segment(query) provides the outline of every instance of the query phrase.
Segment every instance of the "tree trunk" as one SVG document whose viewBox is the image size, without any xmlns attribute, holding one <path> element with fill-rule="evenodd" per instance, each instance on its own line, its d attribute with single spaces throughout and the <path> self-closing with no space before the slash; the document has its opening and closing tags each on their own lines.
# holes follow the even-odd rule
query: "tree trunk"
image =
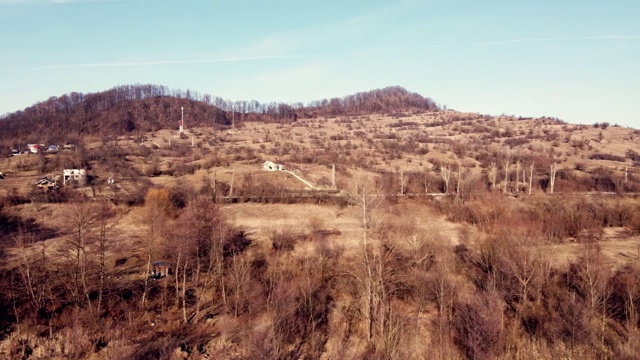
<svg viewBox="0 0 640 360">
<path fill-rule="evenodd" d="M 505 180 L 504 189 L 505 195 L 508 191 L 509 175 L 509 161 L 505 161 Z"/>
<path fill-rule="evenodd" d="M 557 165 L 556 163 L 552 163 L 550 167 L 550 193 L 553 194 L 554 192 L 554 188 L 556 175 L 557 169 Z"/>
<path fill-rule="evenodd" d="M 533 161 L 530 167 L 529 182 L 528 196 L 529 195 L 531 195 L 532 191 L 533 174 L 534 170 L 534 165 Z"/>
<path fill-rule="evenodd" d="M 520 160 L 516 161 L 516 177 L 515 188 L 515 192 L 518 193 L 519 191 L 519 183 L 520 165 Z"/>
</svg>

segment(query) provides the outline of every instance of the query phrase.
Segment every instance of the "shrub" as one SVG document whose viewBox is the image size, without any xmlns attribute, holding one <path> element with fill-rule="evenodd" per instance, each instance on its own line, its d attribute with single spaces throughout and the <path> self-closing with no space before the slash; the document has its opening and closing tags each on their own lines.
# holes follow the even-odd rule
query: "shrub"
<svg viewBox="0 0 640 360">
<path fill-rule="evenodd" d="M 501 315 L 502 311 L 500 302 L 495 296 L 485 293 L 481 293 L 475 295 L 469 303 L 459 303 L 455 305 L 453 324 L 455 331 L 455 342 L 468 359 L 493 359 L 499 357 L 503 349 L 504 337 Z"/>
<path fill-rule="evenodd" d="M 291 231 L 279 231 L 271 234 L 271 240 L 273 249 L 277 251 L 292 251 L 295 247 L 298 242 L 306 236 L 301 234 L 297 234 Z"/>
<path fill-rule="evenodd" d="M 594 160 L 606 160 L 611 161 L 624 162 L 626 161 L 625 157 L 615 155 L 611 154 L 601 153 L 594 153 L 589 156 L 589 159 Z"/>
</svg>

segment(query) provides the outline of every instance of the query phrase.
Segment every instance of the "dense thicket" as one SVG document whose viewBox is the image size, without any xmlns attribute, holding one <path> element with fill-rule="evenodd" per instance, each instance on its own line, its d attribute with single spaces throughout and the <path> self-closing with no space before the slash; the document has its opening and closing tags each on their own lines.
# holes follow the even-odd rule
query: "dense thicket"
<svg viewBox="0 0 640 360">
<path fill-rule="evenodd" d="M 524 211 L 511 211 L 515 205 L 506 197 L 482 202 L 486 213 L 477 230 L 486 230 L 486 237 L 466 234 L 458 245 L 449 245 L 445 235 L 426 232 L 400 215 L 380 219 L 371 208 L 393 209 L 379 197 L 350 197 L 353 206 L 366 216 L 359 231 L 365 240 L 347 251 L 327 241 L 328 225 L 317 217 L 296 228 L 272 232 L 265 241 L 258 241 L 227 222 L 225 209 L 194 193 L 183 195 L 184 203 L 174 201 L 179 189 L 156 188 L 149 190 L 139 214 L 143 233 L 123 247 L 114 224 L 118 209 L 108 204 L 76 203 L 68 206 L 67 236 L 56 254 L 50 251 L 54 245 L 20 232 L 11 232 L 13 261 L 0 271 L 0 351 L 5 358 L 56 358 L 197 359 L 209 356 L 227 359 L 288 359 L 311 358 L 366 359 L 546 359 L 569 358 L 594 359 L 635 359 L 640 350 L 640 269 L 635 258 L 613 268 L 597 240 L 578 237 L 580 251 L 562 267 L 554 263 L 547 252 L 545 234 L 534 229 L 556 227 L 568 218 L 549 218 L 535 221 Z M 174 265 L 171 275 L 160 280 L 145 277 L 152 260 L 162 258 Z M 616 214 L 633 213 L 637 205 L 630 200 L 615 199 L 602 208 Z M 548 202 L 579 212 L 586 205 L 567 198 Z M 609 226 L 630 226 L 629 218 Z M 540 213 L 548 211 L 545 203 L 534 206 Z M 584 230 L 595 225 L 575 222 Z M 442 199 L 452 207 L 455 199 Z"/>
</svg>

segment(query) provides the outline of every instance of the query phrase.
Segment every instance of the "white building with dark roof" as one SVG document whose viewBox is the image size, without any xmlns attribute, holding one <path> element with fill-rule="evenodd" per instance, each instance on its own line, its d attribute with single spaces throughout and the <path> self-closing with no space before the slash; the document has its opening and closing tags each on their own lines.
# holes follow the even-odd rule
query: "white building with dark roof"
<svg viewBox="0 0 640 360">
<path fill-rule="evenodd" d="M 64 169 L 63 172 L 63 185 L 67 185 L 67 183 L 72 183 L 74 182 L 81 186 L 85 184 L 86 182 L 86 170 L 82 169 Z"/>
</svg>

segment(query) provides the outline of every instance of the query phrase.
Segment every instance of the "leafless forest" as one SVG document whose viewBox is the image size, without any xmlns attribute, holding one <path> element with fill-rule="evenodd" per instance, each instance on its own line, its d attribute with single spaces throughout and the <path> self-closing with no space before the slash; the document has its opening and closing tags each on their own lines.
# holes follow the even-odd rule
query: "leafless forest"
<svg viewBox="0 0 640 360">
<path fill-rule="evenodd" d="M 262 104 L 255 101 L 228 102 L 215 97 L 149 85 L 120 86 L 102 93 L 62 95 L 0 119 L 0 151 L 4 156 L 31 143 L 75 145 L 71 151 L 17 155 L 0 159 L 0 354 L 9 359 L 493 359 L 640 359 L 640 218 L 639 131 L 608 124 L 572 125 L 553 118 L 520 118 L 474 114 L 441 109 L 434 101 L 396 87 L 306 104 Z M 87 182 L 46 190 L 33 186 L 43 176 L 53 179 L 65 169 L 87 169 Z M 260 167 L 268 159 L 284 164 L 285 171 L 265 171 Z M 177 132 L 182 107 L 188 131 Z"/>
</svg>

